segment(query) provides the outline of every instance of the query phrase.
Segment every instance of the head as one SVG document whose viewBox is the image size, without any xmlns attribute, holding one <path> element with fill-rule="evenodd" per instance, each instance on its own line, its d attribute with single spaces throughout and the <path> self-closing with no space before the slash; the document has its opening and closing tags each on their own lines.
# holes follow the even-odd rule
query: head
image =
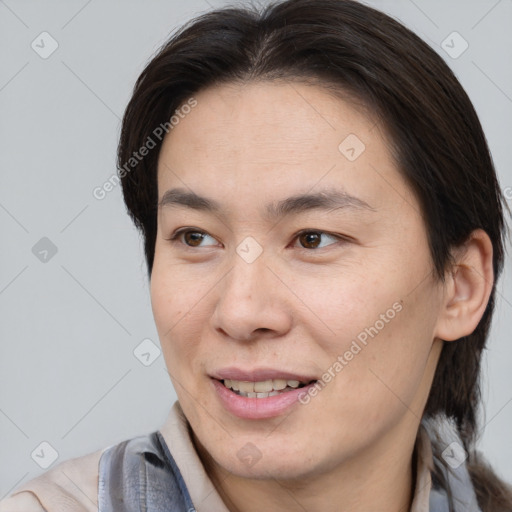
<svg viewBox="0 0 512 512">
<path fill-rule="evenodd" d="M 388 16 L 351 0 L 296 0 L 276 4 L 259 13 L 254 10 L 226 9 L 206 14 L 176 33 L 150 62 L 138 80 L 124 117 L 118 160 L 127 209 L 143 235 L 155 319 L 168 369 L 183 409 L 201 447 L 222 467 L 240 476 L 298 478 L 326 472 L 346 460 L 382 449 L 395 432 L 412 435 L 423 415 L 445 414 L 455 419 L 467 448 L 474 438 L 479 398 L 480 357 L 486 341 L 494 303 L 496 280 L 502 268 L 504 226 L 501 194 L 483 131 L 470 100 L 445 62 L 422 40 Z M 242 412 L 233 404 L 220 380 L 270 380 L 278 375 L 314 383 L 297 395 L 302 399 L 280 412 L 256 405 Z M 151 147 L 131 170 L 125 167 L 135 151 Z"/>
</svg>

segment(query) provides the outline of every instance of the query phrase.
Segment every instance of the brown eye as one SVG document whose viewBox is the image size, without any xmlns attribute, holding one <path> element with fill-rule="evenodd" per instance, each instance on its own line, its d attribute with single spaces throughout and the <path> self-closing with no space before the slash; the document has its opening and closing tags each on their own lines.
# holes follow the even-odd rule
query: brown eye
<svg viewBox="0 0 512 512">
<path fill-rule="evenodd" d="M 182 233 L 183 236 L 186 244 L 195 247 L 199 246 L 205 236 L 205 234 L 200 232 L 194 231 L 189 231 Z"/>
<path fill-rule="evenodd" d="M 321 236 L 319 233 L 313 232 L 307 232 L 300 235 L 299 239 L 302 245 L 306 248 L 316 248 L 319 244 L 321 240 Z"/>
<path fill-rule="evenodd" d="M 332 243 L 325 243 L 324 238 L 330 239 L 335 242 L 340 240 L 339 237 L 334 236 L 329 234 L 322 231 L 304 231 L 298 235 L 297 238 L 303 248 L 308 249 L 313 249 L 322 248 L 328 245 L 332 245 Z"/>
<path fill-rule="evenodd" d="M 217 240 L 207 233 L 203 231 L 196 229 L 185 228 L 179 230 L 174 233 L 174 235 L 167 239 L 174 244 L 184 245 L 186 247 L 195 248 L 208 247 L 206 246 L 218 245 Z M 204 240 L 210 238 L 213 243 L 209 244 L 202 243 Z"/>
</svg>

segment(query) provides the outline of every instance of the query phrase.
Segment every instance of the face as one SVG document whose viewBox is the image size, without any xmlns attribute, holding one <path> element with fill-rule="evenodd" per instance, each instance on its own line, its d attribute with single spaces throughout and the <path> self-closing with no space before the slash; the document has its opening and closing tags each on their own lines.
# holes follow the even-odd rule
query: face
<svg viewBox="0 0 512 512">
<path fill-rule="evenodd" d="M 415 438 L 439 353 L 433 340 L 443 292 L 433 276 L 427 238 L 417 201 L 398 171 L 378 125 L 348 103 L 315 86 L 296 83 L 257 83 L 213 87 L 194 96 L 198 103 L 165 138 L 158 161 L 158 228 L 151 284 L 152 307 L 167 367 L 182 407 L 201 450 L 209 454 L 214 464 L 241 477 L 297 479 L 328 473 L 345 464 L 384 453 L 393 439 Z"/>
</svg>

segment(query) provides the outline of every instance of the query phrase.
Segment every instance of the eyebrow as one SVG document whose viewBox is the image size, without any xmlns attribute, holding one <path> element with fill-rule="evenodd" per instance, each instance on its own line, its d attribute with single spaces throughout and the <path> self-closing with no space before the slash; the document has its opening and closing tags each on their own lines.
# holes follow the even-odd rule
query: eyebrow
<svg viewBox="0 0 512 512">
<path fill-rule="evenodd" d="M 266 217 L 270 220 L 275 220 L 291 214 L 298 214 L 313 210 L 330 211 L 337 209 L 353 209 L 361 211 L 376 211 L 368 203 L 343 191 L 330 189 L 314 193 L 298 194 L 276 202 L 267 204 L 265 208 Z M 180 188 L 175 188 L 166 191 L 158 204 L 158 208 L 169 207 L 184 207 L 200 211 L 209 212 L 222 216 L 223 210 L 221 204 L 214 200 Z"/>
</svg>

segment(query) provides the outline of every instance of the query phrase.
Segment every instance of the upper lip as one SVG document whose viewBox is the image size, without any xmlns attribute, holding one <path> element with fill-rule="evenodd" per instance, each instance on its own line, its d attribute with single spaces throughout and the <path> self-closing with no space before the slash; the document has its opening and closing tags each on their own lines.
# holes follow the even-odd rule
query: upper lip
<svg viewBox="0 0 512 512">
<path fill-rule="evenodd" d="M 295 380 L 301 382 L 308 383 L 314 380 L 318 380 L 314 376 L 277 369 L 271 368 L 262 368 L 244 369 L 233 367 L 226 367 L 210 373 L 210 377 L 220 380 L 231 380 L 253 382 L 259 382 L 274 379 Z"/>
</svg>

